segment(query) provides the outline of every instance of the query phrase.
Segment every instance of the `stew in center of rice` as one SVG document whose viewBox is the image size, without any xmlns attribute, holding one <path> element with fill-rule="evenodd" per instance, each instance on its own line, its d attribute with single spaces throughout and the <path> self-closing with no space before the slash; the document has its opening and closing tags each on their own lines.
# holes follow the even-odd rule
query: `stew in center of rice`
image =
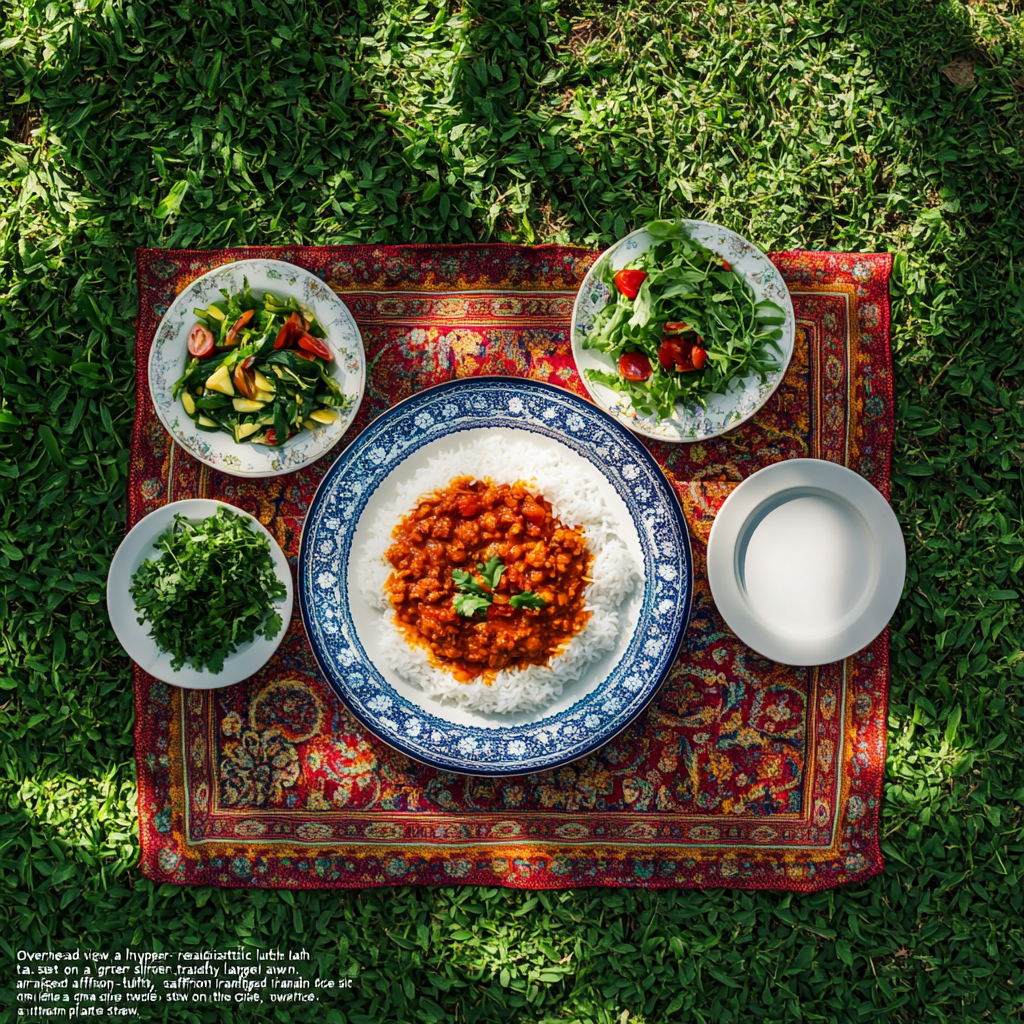
<svg viewBox="0 0 1024 1024">
<path fill-rule="evenodd" d="M 467 683 L 481 677 L 489 683 L 499 671 L 547 664 L 590 619 L 583 600 L 592 560 L 583 532 L 562 525 L 542 495 L 532 495 L 522 483 L 496 485 L 467 476 L 453 480 L 449 487 L 425 496 L 392 532 L 393 542 L 385 554 L 393 569 L 384 586 L 408 642 L 427 648 L 434 662 L 450 670 L 457 681 Z"/>
</svg>

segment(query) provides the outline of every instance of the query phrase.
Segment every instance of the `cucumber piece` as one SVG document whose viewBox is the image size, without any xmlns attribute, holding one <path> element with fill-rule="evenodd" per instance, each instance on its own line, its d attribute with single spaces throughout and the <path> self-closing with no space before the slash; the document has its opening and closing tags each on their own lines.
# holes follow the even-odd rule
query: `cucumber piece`
<svg viewBox="0 0 1024 1024">
<path fill-rule="evenodd" d="M 219 432 L 222 426 L 214 420 L 204 415 L 200 414 L 195 421 L 199 428 L 209 432 Z"/>
</svg>

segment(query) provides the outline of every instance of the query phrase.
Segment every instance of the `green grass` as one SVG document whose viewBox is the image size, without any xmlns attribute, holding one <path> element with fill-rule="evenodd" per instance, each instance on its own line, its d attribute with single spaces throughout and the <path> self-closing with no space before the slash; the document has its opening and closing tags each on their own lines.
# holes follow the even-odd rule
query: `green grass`
<svg viewBox="0 0 1024 1024">
<path fill-rule="evenodd" d="M 1021 616 L 1024 368 L 1024 24 L 1012 3 L 906 0 L 602 3 L 507 0 L 441 7 L 396 1 L 209 0 L 205 3 L 9 2 L 0 9 L 0 216 L 0 622 L 0 950 L 133 941 L 173 949 L 248 940 L 314 950 L 332 973 L 359 971 L 352 991 L 327 1000 L 328 1021 L 1020 1021 L 1023 1007 L 1022 868 L 1024 861 L 1024 623 Z M 137 246 L 498 240 L 606 245 L 654 214 L 714 218 L 766 247 L 898 252 L 894 303 L 898 417 L 893 497 L 909 546 L 908 590 L 893 622 L 890 745 L 883 819 L 888 868 L 867 885 L 809 896 L 746 892 L 584 890 L 538 894 L 475 888 L 284 893 L 156 887 L 138 876 L 130 671 L 107 625 L 102 592 L 107 566 L 124 529 L 129 432 L 132 419 L 133 253 Z M 957 60 L 974 74 L 959 87 L 942 70 Z M 0 1023 L 15 1020 L 10 989 L 0 993 Z M 267 1007 L 266 1020 L 318 1018 Z M 195 1010 L 188 1021 L 214 1021 L 214 1011 Z"/>
</svg>

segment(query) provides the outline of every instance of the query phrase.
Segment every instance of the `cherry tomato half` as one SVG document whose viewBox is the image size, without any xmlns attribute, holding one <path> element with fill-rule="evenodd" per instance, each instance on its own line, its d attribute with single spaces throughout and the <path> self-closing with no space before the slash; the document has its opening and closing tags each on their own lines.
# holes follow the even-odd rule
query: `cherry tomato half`
<svg viewBox="0 0 1024 1024">
<path fill-rule="evenodd" d="M 649 379 L 653 371 L 648 357 L 643 352 L 626 352 L 621 355 L 618 362 L 618 373 L 627 380 L 641 382 Z"/>
<path fill-rule="evenodd" d="M 298 345 L 303 349 L 327 361 L 332 361 L 332 356 L 330 351 L 321 339 L 315 337 L 304 331 L 298 337 Z"/>
<path fill-rule="evenodd" d="M 675 337 L 670 337 L 664 339 L 659 349 L 658 356 L 659 363 L 664 370 L 682 372 L 695 369 L 691 354 L 693 347 L 691 343 Z"/>
<path fill-rule="evenodd" d="M 214 338 L 212 332 L 201 324 L 196 323 L 191 330 L 188 339 L 187 345 L 189 353 L 195 357 L 201 358 L 210 354 L 214 347 Z"/>
<path fill-rule="evenodd" d="M 627 298 L 635 299 L 642 284 L 647 279 L 646 271 L 635 269 L 624 269 L 615 274 L 614 281 L 617 290 Z"/>
<path fill-rule="evenodd" d="M 296 356 L 310 362 L 315 361 L 316 357 L 313 353 L 299 349 L 295 349 L 294 353 Z"/>
<path fill-rule="evenodd" d="M 707 351 L 697 345 L 693 345 L 690 356 L 694 369 L 698 370 L 702 369 L 706 362 L 707 358 Z"/>
<path fill-rule="evenodd" d="M 228 331 L 226 338 L 226 344 L 229 345 L 233 344 L 240 330 L 253 318 L 255 311 L 251 309 L 244 312 Z"/>
<path fill-rule="evenodd" d="M 682 334 L 686 332 L 690 329 L 688 324 L 684 322 L 667 322 L 664 326 L 663 333 L 666 335 L 671 335 Z"/>
<path fill-rule="evenodd" d="M 723 268 L 728 272 L 732 270 L 731 265 L 728 261 L 723 258 L 722 261 Z"/>
</svg>

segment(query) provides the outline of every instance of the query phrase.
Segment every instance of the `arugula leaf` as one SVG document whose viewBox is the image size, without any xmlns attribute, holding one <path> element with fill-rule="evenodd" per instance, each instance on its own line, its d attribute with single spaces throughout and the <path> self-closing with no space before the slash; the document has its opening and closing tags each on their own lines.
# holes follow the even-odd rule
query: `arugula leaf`
<svg viewBox="0 0 1024 1024">
<path fill-rule="evenodd" d="M 539 610 L 545 607 L 546 603 L 540 596 L 530 591 L 526 591 L 512 596 L 509 603 L 514 609 L 525 608 L 531 610 Z"/>
</svg>

